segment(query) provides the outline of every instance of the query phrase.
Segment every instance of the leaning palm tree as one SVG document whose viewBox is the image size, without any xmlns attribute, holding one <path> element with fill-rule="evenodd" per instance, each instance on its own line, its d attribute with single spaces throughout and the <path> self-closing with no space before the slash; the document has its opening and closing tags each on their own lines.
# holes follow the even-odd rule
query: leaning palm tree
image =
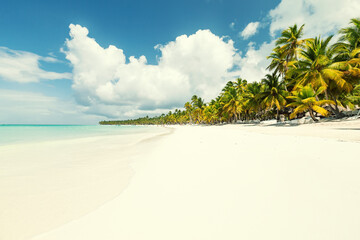
<svg viewBox="0 0 360 240">
<path fill-rule="evenodd" d="M 330 100 L 318 100 L 315 98 L 325 90 L 325 87 L 321 87 L 316 91 L 309 85 L 306 86 L 301 88 L 300 87 L 299 91 L 295 91 L 293 92 L 293 96 L 289 96 L 288 99 L 290 99 L 294 101 L 294 102 L 288 104 L 287 107 L 295 107 L 294 111 L 291 113 L 290 118 L 293 119 L 299 113 L 301 113 L 309 111 L 311 118 L 316 122 L 319 120 L 315 118 L 314 112 L 320 113 L 323 116 L 328 116 L 329 112 L 325 109 L 321 107 L 322 105 L 329 104 L 334 104 L 334 102 Z"/>
<path fill-rule="evenodd" d="M 279 81 L 279 77 L 280 76 L 275 73 L 271 74 L 267 74 L 263 80 L 262 78 L 262 84 L 264 85 L 264 89 L 258 96 L 266 107 L 269 110 L 276 106 L 277 115 L 276 116 L 277 120 L 279 120 L 279 111 L 285 106 L 287 93 L 284 88 L 284 83 Z"/>
</svg>

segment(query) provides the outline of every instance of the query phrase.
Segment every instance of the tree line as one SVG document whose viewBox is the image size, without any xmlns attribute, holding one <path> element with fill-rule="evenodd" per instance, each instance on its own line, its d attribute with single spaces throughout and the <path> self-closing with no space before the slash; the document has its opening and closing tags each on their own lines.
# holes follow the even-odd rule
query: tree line
<svg viewBox="0 0 360 240">
<path fill-rule="evenodd" d="M 296 24 L 284 30 L 276 41 L 276 46 L 268 57 L 271 61 L 267 69 L 272 72 L 259 81 L 249 83 L 244 79 L 238 78 L 234 81 L 229 81 L 216 98 L 206 104 L 202 98 L 195 95 L 184 105 L 184 109 L 176 109 L 160 116 L 117 121 L 103 121 L 99 124 L 188 124 L 216 124 L 226 122 L 231 122 L 255 120 L 280 119 L 281 115 L 288 119 L 302 117 L 307 111 L 314 121 L 318 121 L 320 117 L 326 117 L 330 115 L 339 118 L 344 117 L 343 109 L 354 109 L 360 105 L 360 18 L 351 20 L 349 26 L 339 30 L 340 37 L 335 43 L 331 44 L 332 36 L 325 38 L 317 37 L 303 39 L 304 24 L 298 28 Z"/>
</svg>

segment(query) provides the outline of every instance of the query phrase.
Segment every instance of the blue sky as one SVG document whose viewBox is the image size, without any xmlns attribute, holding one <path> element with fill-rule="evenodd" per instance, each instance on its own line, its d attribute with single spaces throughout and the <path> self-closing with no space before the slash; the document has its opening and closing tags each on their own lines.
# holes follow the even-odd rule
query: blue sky
<svg viewBox="0 0 360 240">
<path fill-rule="evenodd" d="M 225 82 L 238 76 L 254 81 L 259 80 L 266 72 L 267 56 L 273 47 L 273 41 L 280 31 L 293 23 L 306 24 L 305 34 L 311 36 L 332 34 L 347 24 L 352 17 L 360 17 L 360 3 L 355 0 L 346 0 L 339 3 L 333 0 L 279 0 L 229 1 L 225 0 L 163 1 L 128 0 L 118 1 L 15 1 L 1 1 L 0 14 L 0 123 L 94 123 L 102 119 L 119 119 L 158 114 L 183 105 L 191 95 L 196 94 L 204 97 L 208 101 L 218 93 Z"/>
</svg>

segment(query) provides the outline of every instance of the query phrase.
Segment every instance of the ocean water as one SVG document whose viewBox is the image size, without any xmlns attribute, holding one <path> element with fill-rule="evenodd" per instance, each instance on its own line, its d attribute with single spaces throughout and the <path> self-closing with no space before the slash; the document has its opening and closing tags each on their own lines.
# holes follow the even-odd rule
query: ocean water
<svg viewBox="0 0 360 240">
<path fill-rule="evenodd" d="M 39 142 L 53 140 L 58 140 L 79 138 L 100 136 L 119 135 L 129 135 L 133 134 L 151 132 L 155 132 L 160 129 L 154 126 L 118 126 L 112 125 L 108 126 L 100 125 L 0 125 L 0 146 L 4 145 L 20 143 Z"/>
</svg>

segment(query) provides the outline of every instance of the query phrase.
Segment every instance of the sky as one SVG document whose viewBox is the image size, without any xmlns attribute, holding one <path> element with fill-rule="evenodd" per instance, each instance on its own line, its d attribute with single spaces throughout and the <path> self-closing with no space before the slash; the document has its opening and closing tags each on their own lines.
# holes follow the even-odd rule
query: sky
<svg viewBox="0 0 360 240">
<path fill-rule="evenodd" d="M 260 81 L 267 72 L 269 61 L 266 57 L 272 52 L 275 40 L 284 29 L 294 24 L 305 25 L 304 37 L 336 35 L 339 29 L 347 26 L 351 18 L 360 18 L 360 0 L 254 0 L 250 1 L 234 0 L 185 0 L 181 1 L 163 0 L 125 0 L 79 1 L 1 0 L 0 8 L 0 124 L 96 124 L 99 120 L 122 119 L 159 115 L 183 106 L 195 94 L 209 101 L 217 96 L 227 81 L 241 77 L 249 82 Z"/>
</svg>

